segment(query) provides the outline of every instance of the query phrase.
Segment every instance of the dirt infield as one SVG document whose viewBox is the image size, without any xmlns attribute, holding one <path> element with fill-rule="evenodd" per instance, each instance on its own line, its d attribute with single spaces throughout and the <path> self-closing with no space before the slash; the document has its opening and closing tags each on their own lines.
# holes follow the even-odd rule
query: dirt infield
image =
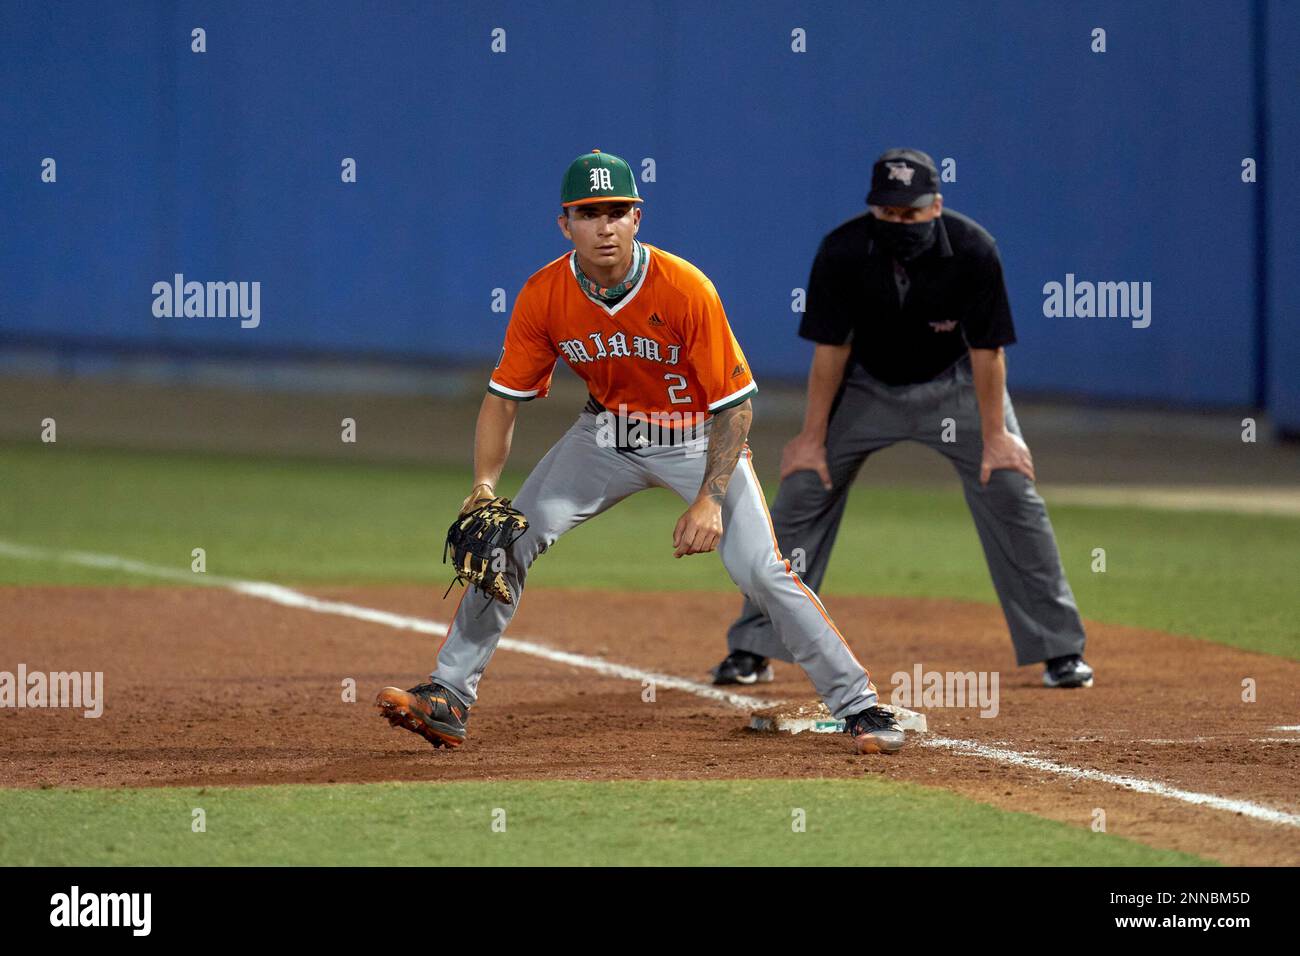
<svg viewBox="0 0 1300 956">
<path fill-rule="evenodd" d="M 648 704 L 640 682 L 500 649 L 480 690 L 467 744 L 457 752 L 434 751 L 414 735 L 388 728 L 369 704 L 379 686 L 416 683 L 430 667 L 437 638 L 275 604 L 215 588 L 0 588 L 5 634 L 0 671 L 104 671 L 106 704 L 99 720 L 68 710 L 0 709 L 0 785 L 93 787 L 411 780 L 554 778 L 597 779 L 885 776 L 948 788 L 988 803 L 1087 827 L 1102 808 L 1108 832 L 1234 864 L 1300 864 L 1300 829 L 1100 782 L 1079 780 L 931 746 L 913 746 L 893 758 L 856 758 L 843 735 L 762 735 L 744 729 L 745 715 L 726 703 L 660 687 Z M 1050 691 L 1039 686 L 1039 668 L 1016 669 L 998 609 L 952 601 L 838 598 L 826 602 L 887 699 L 895 671 L 1001 671 L 1000 712 L 982 720 L 976 708 L 928 709 L 931 737 L 955 738 L 1204 794 L 1244 800 L 1291 813 L 1300 811 L 1300 731 L 1276 729 L 1300 724 L 1300 663 L 1147 630 L 1091 624 L 1088 656 L 1100 675 L 1091 691 Z M 533 590 L 509 633 L 553 648 L 701 681 L 723 650 L 722 633 L 739 603 L 733 595 L 594 593 Z M 446 622 L 455 604 L 416 588 L 312 589 L 314 595 Z M 778 665 L 778 682 L 751 692 L 774 700 L 809 697 L 812 689 L 796 667 Z M 1257 703 L 1241 701 L 1245 678 L 1256 681 Z M 342 700 L 346 678 L 356 681 L 356 703 Z"/>
</svg>

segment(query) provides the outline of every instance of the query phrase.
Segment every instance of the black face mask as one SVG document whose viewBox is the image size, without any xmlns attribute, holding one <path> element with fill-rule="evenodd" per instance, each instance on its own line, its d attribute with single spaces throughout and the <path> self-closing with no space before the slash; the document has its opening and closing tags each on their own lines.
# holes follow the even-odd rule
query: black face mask
<svg viewBox="0 0 1300 956">
<path fill-rule="evenodd" d="M 872 237 L 895 257 L 901 260 L 909 260 L 923 253 L 933 245 L 936 235 L 935 220 L 911 223 L 897 223 L 873 218 L 872 229 Z"/>
</svg>

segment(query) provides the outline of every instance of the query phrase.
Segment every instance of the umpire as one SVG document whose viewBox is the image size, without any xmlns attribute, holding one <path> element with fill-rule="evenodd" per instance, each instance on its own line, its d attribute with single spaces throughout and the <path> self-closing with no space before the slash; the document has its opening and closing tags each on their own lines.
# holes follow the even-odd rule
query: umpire
<svg viewBox="0 0 1300 956">
<path fill-rule="evenodd" d="M 1016 340 L 999 257 L 993 237 L 976 222 L 943 206 L 936 166 L 927 153 L 897 148 L 884 153 L 874 165 L 867 213 L 847 221 L 824 238 L 813 264 L 799 335 L 815 343 L 803 429 L 783 450 L 780 488 L 771 513 L 782 554 L 801 548 L 806 558 L 803 579 L 819 591 L 853 480 L 869 454 L 904 440 L 919 441 L 949 458 L 959 474 L 1020 665 L 1045 661 L 1044 683 L 1050 687 L 1091 687 L 1094 673 L 1082 657 L 1086 638 L 1072 592 L 1066 580 L 1044 503 L 1034 486 L 1034 467 L 1005 388 L 1005 347 Z M 768 658 L 792 659 L 761 610 L 748 600 L 726 636 L 730 653 L 713 671 L 714 684 L 748 684 L 773 680 Z"/>
</svg>

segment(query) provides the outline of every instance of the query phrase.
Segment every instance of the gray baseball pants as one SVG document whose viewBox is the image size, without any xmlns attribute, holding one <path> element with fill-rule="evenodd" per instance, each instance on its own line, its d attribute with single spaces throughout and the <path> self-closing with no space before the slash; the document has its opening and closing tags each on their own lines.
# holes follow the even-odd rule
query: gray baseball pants
<svg viewBox="0 0 1300 956">
<path fill-rule="evenodd" d="M 784 555 L 803 548 L 805 582 L 816 591 L 821 587 L 852 483 L 869 454 L 901 441 L 915 440 L 945 455 L 957 471 L 1014 644 L 1018 665 L 1084 652 L 1085 634 L 1072 591 L 1065 576 L 1045 504 L 1029 478 L 1010 470 L 994 470 L 987 486 L 979 484 L 982 445 L 979 411 L 968 359 L 962 361 L 929 383 L 895 387 L 879 382 L 854 363 L 828 424 L 827 455 L 832 487 L 828 492 L 814 471 L 792 473 L 781 484 L 771 512 L 779 543 Z M 781 660 L 790 660 L 760 605 L 748 600 L 727 634 L 727 647 Z M 1006 429 L 1021 435 L 1009 396 L 1003 394 Z M 944 441 L 945 420 L 950 418 L 953 441 Z"/>
<path fill-rule="evenodd" d="M 598 438 L 598 416 L 585 411 L 532 471 L 513 501 L 529 520 L 529 527 L 515 544 L 507 579 L 517 604 L 508 606 L 471 591 L 462 599 L 430 678 L 474 705 L 480 679 L 517 607 L 531 563 L 563 534 L 634 493 L 652 487 L 667 487 L 689 502 L 695 499 L 703 481 L 706 463 L 708 421 L 699 438 L 685 445 L 655 445 L 633 451 L 606 447 Z M 718 549 L 726 570 L 752 606 L 768 620 L 767 630 L 781 646 L 782 659 L 800 664 L 835 717 L 844 719 L 878 703 L 875 687 L 817 598 L 779 554 L 767 507 L 746 447 L 739 458 L 722 507 L 723 534 Z M 665 548 L 671 545 L 671 527 L 659 529 Z M 665 627 L 676 626 L 670 616 L 664 616 Z"/>
</svg>

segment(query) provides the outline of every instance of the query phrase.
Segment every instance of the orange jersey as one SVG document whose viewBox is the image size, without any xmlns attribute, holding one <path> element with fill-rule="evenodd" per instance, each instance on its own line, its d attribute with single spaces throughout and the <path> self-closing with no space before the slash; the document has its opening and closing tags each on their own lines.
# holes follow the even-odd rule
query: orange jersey
<svg viewBox="0 0 1300 956">
<path fill-rule="evenodd" d="M 562 358 L 585 381 L 592 396 L 608 409 L 631 414 L 714 413 L 750 398 L 758 389 L 712 282 L 688 261 L 642 242 L 649 256 L 645 271 L 636 287 L 612 307 L 594 300 L 577 284 L 572 252 L 554 260 L 529 278 L 517 299 L 507 329 L 502 353 L 487 389 L 504 398 L 523 401 L 548 395 L 557 358 Z"/>
</svg>

